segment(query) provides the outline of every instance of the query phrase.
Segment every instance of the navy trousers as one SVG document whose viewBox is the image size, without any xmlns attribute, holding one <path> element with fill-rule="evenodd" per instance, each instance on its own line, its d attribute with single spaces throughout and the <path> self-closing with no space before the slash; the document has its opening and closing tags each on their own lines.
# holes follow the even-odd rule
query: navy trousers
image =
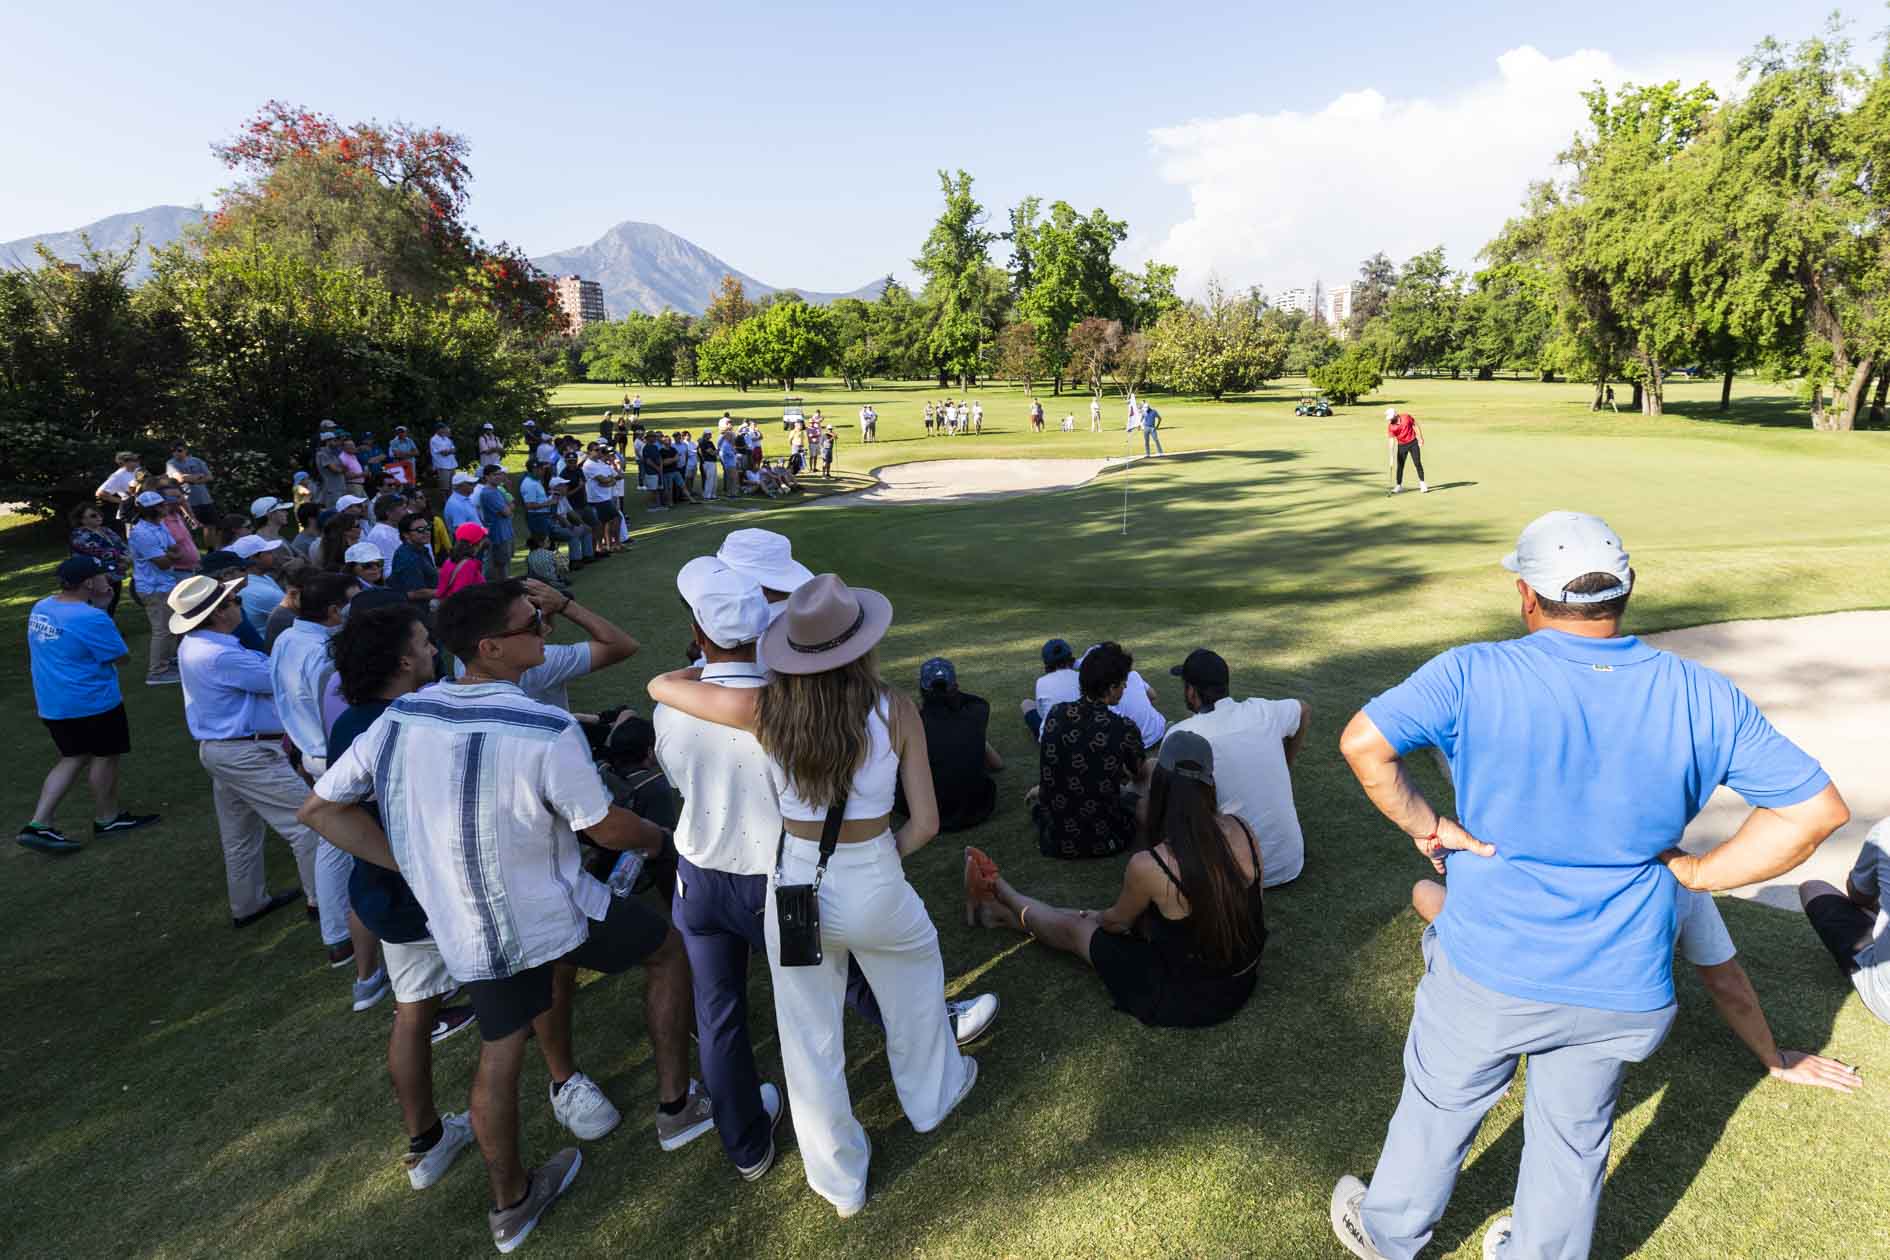
<svg viewBox="0 0 1890 1260">
<path fill-rule="evenodd" d="M 702 1076 L 713 1100 L 714 1119 L 726 1153 L 738 1167 L 753 1167 L 768 1150 L 772 1127 L 760 1097 L 761 1078 L 756 1066 L 748 1026 L 748 973 L 752 953 L 765 952 L 764 918 L 768 879 L 766 875 L 735 875 L 699 867 L 679 855 L 676 893 L 671 909 L 672 922 L 681 936 L 691 966 Z M 884 1028 L 878 1004 L 856 961 L 849 964 L 846 1003 L 877 1028 Z"/>
</svg>

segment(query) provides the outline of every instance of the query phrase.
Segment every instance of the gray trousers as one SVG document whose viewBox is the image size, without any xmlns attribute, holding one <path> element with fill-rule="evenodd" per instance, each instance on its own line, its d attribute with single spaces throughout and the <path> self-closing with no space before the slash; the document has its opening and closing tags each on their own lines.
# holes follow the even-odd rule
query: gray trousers
<svg viewBox="0 0 1890 1260">
<path fill-rule="evenodd" d="M 268 899 L 264 868 L 265 823 L 290 843 L 307 899 L 316 889 L 316 850 L 319 837 L 296 820 L 296 812 L 308 796 L 308 787 L 292 768 L 277 742 L 204 741 L 199 744 L 200 761 L 210 777 L 224 858 L 228 896 L 232 917 L 241 917 L 261 909 Z"/>
<path fill-rule="evenodd" d="M 516 540 L 509 540 L 501 544 L 488 542 L 483 564 L 484 575 L 488 583 L 502 582 L 507 579 L 516 544 Z"/>
<path fill-rule="evenodd" d="M 167 598 L 168 592 L 154 593 L 139 591 L 150 626 L 150 633 L 147 678 L 176 672 L 177 637 L 170 631 L 169 620 L 171 613 Z"/>
<path fill-rule="evenodd" d="M 1676 1015 L 1674 1005 L 1641 1013 L 1525 1001 L 1489 989 L 1458 973 L 1431 928 L 1423 935 L 1427 972 L 1419 986 L 1405 1050 L 1403 1092 L 1362 1207 L 1362 1220 L 1378 1249 L 1392 1260 L 1410 1260 L 1429 1242 L 1483 1116 L 1507 1091 L 1522 1055 L 1528 1056 L 1521 1165 L 1513 1203 L 1514 1231 L 1500 1255 L 1506 1260 L 1581 1260 L 1588 1257 L 1611 1137 L 1615 1104 L 1626 1064 L 1645 1060 L 1661 1045 Z"/>
</svg>

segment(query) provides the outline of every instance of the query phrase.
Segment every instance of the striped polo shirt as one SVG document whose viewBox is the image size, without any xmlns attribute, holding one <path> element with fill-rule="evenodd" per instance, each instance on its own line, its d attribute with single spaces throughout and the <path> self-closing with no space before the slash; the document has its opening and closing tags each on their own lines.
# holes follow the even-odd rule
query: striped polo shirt
<svg viewBox="0 0 1890 1260">
<path fill-rule="evenodd" d="M 611 804 L 578 724 L 568 713 L 529 699 L 512 683 L 439 684 L 398 699 L 323 775 L 314 790 L 326 800 L 348 804 L 376 796 L 394 858 L 421 905 L 449 972 L 462 982 L 503 978 L 560 958 L 588 938 L 588 920 L 605 918 L 610 901 L 607 887 L 583 871 L 575 832 L 603 820 Z"/>
</svg>

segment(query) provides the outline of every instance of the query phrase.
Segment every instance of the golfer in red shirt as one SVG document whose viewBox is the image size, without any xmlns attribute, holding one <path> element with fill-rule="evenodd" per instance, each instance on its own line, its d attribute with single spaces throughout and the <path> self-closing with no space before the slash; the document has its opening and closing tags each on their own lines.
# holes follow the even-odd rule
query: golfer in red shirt
<svg viewBox="0 0 1890 1260">
<path fill-rule="evenodd" d="M 1415 418 L 1407 413 L 1400 413 L 1394 408 L 1387 408 L 1386 413 L 1388 440 L 1395 448 L 1395 468 L 1391 493 L 1402 492 L 1402 479 L 1407 458 L 1414 464 L 1419 481 L 1420 492 L 1428 492 L 1422 460 L 1423 433 Z M 1388 463 L 1392 455 L 1388 447 Z"/>
</svg>

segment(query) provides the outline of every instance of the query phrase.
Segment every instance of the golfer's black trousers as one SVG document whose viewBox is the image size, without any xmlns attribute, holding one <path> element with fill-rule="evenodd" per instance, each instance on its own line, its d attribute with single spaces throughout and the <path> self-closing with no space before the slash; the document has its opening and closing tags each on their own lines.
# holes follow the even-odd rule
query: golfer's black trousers
<svg viewBox="0 0 1890 1260">
<path fill-rule="evenodd" d="M 1421 482 L 1426 479 L 1421 457 L 1421 445 L 1414 441 L 1409 443 L 1400 443 L 1397 447 L 1395 484 L 1402 485 L 1407 456 L 1414 466 L 1418 478 Z"/>
</svg>

